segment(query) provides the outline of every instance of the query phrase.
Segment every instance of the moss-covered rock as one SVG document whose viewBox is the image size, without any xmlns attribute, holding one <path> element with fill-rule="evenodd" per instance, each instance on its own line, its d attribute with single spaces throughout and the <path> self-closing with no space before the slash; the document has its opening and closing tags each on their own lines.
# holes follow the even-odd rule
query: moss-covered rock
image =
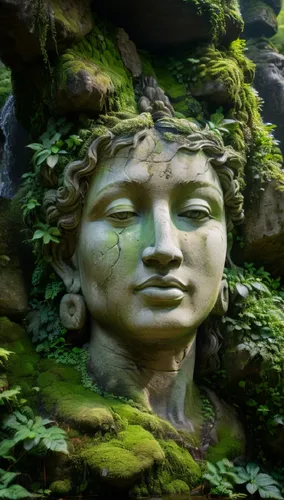
<svg viewBox="0 0 284 500">
<path fill-rule="evenodd" d="M 245 28 L 244 32 L 247 37 L 258 38 L 256 37 L 263 36 L 270 37 L 274 35 L 277 31 L 277 14 L 279 13 L 278 9 L 274 8 L 277 6 L 271 1 L 263 0 L 241 0 L 240 3 L 242 11 L 243 18 L 245 23 Z"/>
<path fill-rule="evenodd" d="M 50 489 L 52 494 L 58 496 L 64 496 L 68 494 L 72 489 L 72 484 L 69 478 L 64 480 L 57 480 L 50 484 L 49 489 Z"/>
<path fill-rule="evenodd" d="M 154 4 L 151 0 L 136 1 L 135 4 L 129 0 L 124 0 L 118 4 L 115 0 L 97 0 L 96 5 L 98 11 L 118 25 L 123 26 L 137 45 L 144 48 L 157 49 L 167 49 L 187 45 L 192 42 L 212 41 L 212 39 L 229 42 L 237 38 L 242 30 L 243 24 L 240 14 L 237 0 L 187 0 L 183 2 L 179 0 L 173 0 L 165 5 L 162 0 L 156 0 Z"/>
<path fill-rule="evenodd" d="M 215 463 L 221 460 L 225 457 L 231 460 L 244 455 L 245 450 L 244 447 L 244 443 L 232 435 L 232 429 L 225 424 L 218 427 L 217 431 L 218 443 L 210 446 L 207 450 L 205 458 L 210 462 Z"/>
<path fill-rule="evenodd" d="M 38 367 L 39 357 L 31 343 L 25 331 L 20 325 L 13 323 L 6 317 L 0 317 L 0 333 L 1 347 L 5 348 L 13 353 L 8 360 L 6 368 L 6 374 L 9 386 L 10 387 L 17 386 L 21 386 L 21 396 L 27 399 L 30 406 L 35 406 L 36 402 L 36 393 L 31 389 L 36 386 L 37 369 Z"/>
<path fill-rule="evenodd" d="M 0 64 L 0 109 L 2 108 L 6 100 L 11 93 L 12 92 L 11 77 L 11 71 L 7 68 L 3 67 L 2 68 Z"/>
<path fill-rule="evenodd" d="M 135 482 L 143 473 L 151 469 L 153 465 L 164 461 L 164 454 L 161 447 L 151 434 L 143 429 L 139 426 L 129 425 L 127 429 L 117 434 L 116 438 L 104 443 L 99 444 L 88 448 L 81 452 L 81 457 L 92 473 L 100 477 L 109 483 L 124 487 L 129 486 Z"/>
<path fill-rule="evenodd" d="M 115 43 L 115 33 L 109 33 L 104 29 L 96 27 L 86 38 L 59 57 L 55 70 L 57 91 L 56 99 L 59 110 L 65 113 L 77 111 L 83 111 L 95 116 L 104 110 L 117 111 L 121 110 L 135 112 L 136 108 L 131 74 L 124 66 Z"/>
</svg>

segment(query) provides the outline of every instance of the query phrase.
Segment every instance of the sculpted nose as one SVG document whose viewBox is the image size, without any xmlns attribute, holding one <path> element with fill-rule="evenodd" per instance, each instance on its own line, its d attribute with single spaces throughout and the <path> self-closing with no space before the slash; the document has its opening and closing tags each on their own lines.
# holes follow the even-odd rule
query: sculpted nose
<svg viewBox="0 0 284 500">
<path fill-rule="evenodd" d="M 150 245 L 145 247 L 142 254 L 142 260 L 145 265 L 150 266 L 174 266 L 178 267 L 182 263 L 183 257 L 182 253 L 177 242 L 176 229 L 173 225 L 171 220 L 170 213 L 167 213 L 167 210 L 158 210 L 154 213 L 153 228 L 154 236 Z"/>
</svg>

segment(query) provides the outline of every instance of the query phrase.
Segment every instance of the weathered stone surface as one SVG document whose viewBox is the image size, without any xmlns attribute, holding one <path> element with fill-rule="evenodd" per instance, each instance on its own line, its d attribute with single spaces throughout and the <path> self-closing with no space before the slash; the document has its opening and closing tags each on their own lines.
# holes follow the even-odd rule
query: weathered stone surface
<svg viewBox="0 0 284 500">
<path fill-rule="evenodd" d="M 74 0 L 52 0 L 47 3 L 46 12 L 42 7 L 38 7 L 39 3 L 32 0 L 0 0 L 0 53 L 2 61 L 12 68 L 19 68 L 24 63 L 35 61 L 41 54 L 42 50 L 40 42 L 40 37 L 44 38 L 44 25 L 48 26 L 45 44 L 47 50 L 55 50 L 55 38 L 59 49 L 65 48 L 73 42 L 82 38 L 92 29 L 92 18 L 90 8 L 90 0 L 81 0 L 79 3 Z"/>
<path fill-rule="evenodd" d="M 260 192 L 254 198 L 246 211 L 245 226 L 245 260 L 253 262 L 257 265 L 264 265 L 276 275 L 284 275 L 284 193 L 276 190 L 275 189 L 277 183 L 273 182 L 266 185 L 265 190 Z"/>
<path fill-rule="evenodd" d="M 91 63 L 87 64 L 82 59 L 81 61 L 77 60 L 77 68 L 73 67 L 66 71 L 59 82 L 57 97 L 58 109 L 63 113 L 67 113 L 70 111 L 85 111 L 90 113 L 92 112 L 97 114 L 102 111 L 103 108 L 108 95 L 113 93 L 114 89 L 111 80 L 106 74 L 102 73 L 96 65 Z"/>
<path fill-rule="evenodd" d="M 256 71 L 255 75 L 254 86 L 263 100 L 262 114 L 265 122 L 274 123 L 277 127 L 274 132 L 275 137 L 280 141 L 280 148 L 284 154 L 284 145 L 283 141 L 284 131 L 284 122 L 283 118 L 284 112 L 284 55 L 280 54 L 265 40 L 255 43 L 251 40 L 248 46 L 247 56 L 256 64 Z"/>
<path fill-rule="evenodd" d="M 28 306 L 27 294 L 25 286 L 23 273 L 20 264 L 15 246 L 15 242 L 11 234 L 10 204 L 9 200 L 0 199 L 0 209 L 1 213 L 0 224 L 0 305 L 0 316 L 6 316 L 12 319 L 17 319 L 22 318 L 27 314 Z"/>
<path fill-rule="evenodd" d="M 6 267 L 0 269 L 1 280 L 0 295 L 0 316 L 6 316 L 12 319 L 19 319 L 26 316 L 28 309 L 27 293 L 26 293 L 23 276 L 22 272 L 20 268 L 14 269 L 9 267 L 8 263 Z"/>
<path fill-rule="evenodd" d="M 255 38 L 262 36 L 269 37 L 273 36 L 277 31 L 277 14 L 279 13 L 277 8 L 277 2 L 270 1 L 256 0 L 241 0 L 240 3 L 243 17 L 245 25 L 244 33 L 246 37 L 250 37 Z"/>
<path fill-rule="evenodd" d="M 95 9 L 113 21 L 116 25 L 124 28 L 135 43 L 140 48 L 158 49 L 187 44 L 193 41 L 195 42 L 212 40 L 213 32 L 210 20 L 210 15 L 209 8 L 204 9 L 200 16 L 200 6 L 202 10 L 202 2 L 182 2 L 178 0 L 141 0 L 133 2 L 133 0 L 96 0 L 93 3 Z M 227 8 L 226 17 L 226 42 L 230 42 L 238 37 L 242 29 L 242 20 L 236 15 L 231 15 L 231 11 Z M 215 14 L 220 12 L 221 7 L 216 6 Z M 219 22 L 219 32 L 221 27 Z"/>
<path fill-rule="evenodd" d="M 134 77 L 140 76 L 142 72 L 142 64 L 139 56 L 137 52 L 135 44 L 130 40 L 128 35 L 123 28 L 119 28 L 117 34 L 117 42 L 118 48 L 122 58 L 124 65 L 130 70 Z"/>
</svg>

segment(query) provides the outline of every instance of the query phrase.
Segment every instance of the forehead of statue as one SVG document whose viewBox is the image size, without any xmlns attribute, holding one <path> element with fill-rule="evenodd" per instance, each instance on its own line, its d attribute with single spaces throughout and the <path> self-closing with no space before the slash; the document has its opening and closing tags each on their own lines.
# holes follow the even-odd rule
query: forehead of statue
<svg viewBox="0 0 284 500">
<path fill-rule="evenodd" d="M 109 187 L 121 184 L 125 185 L 130 189 L 137 189 L 140 185 L 148 189 L 157 187 L 164 190 L 171 190 L 183 185 L 187 185 L 197 183 L 215 191 L 222 197 L 222 189 L 217 174 L 203 151 L 191 152 L 177 144 L 149 135 L 144 138 L 135 148 L 127 146 L 120 149 L 116 152 L 112 158 L 101 157 L 91 180 L 88 196 L 92 198 Z"/>
</svg>

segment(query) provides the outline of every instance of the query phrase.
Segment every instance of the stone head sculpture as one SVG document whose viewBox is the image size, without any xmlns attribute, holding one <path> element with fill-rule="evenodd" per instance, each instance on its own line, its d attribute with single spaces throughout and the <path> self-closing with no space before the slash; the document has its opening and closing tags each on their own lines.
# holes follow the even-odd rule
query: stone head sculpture
<svg viewBox="0 0 284 500">
<path fill-rule="evenodd" d="M 154 123 L 147 112 L 137 118 L 122 121 L 111 130 L 97 137 L 90 146 L 85 160 L 71 163 L 65 168 L 63 186 L 46 194 L 44 205 L 49 223 L 58 226 L 62 234 L 61 244 L 52 246 L 52 265 L 65 283 L 67 293 L 62 299 L 60 311 L 63 324 L 69 329 L 79 330 L 83 325 L 87 311 L 91 318 L 89 350 L 90 354 L 89 371 L 98 385 L 110 393 L 130 398 L 170 420 L 178 427 L 193 429 L 189 407 L 193 405 L 192 386 L 195 355 L 195 341 L 197 329 L 212 312 L 224 313 L 227 306 L 227 290 L 223 275 L 227 245 L 227 230 L 242 219 L 242 199 L 237 182 L 234 177 L 243 162 L 242 157 L 229 147 L 225 147 L 221 138 L 189 121 L 162 116 Z"/>
</svg>

